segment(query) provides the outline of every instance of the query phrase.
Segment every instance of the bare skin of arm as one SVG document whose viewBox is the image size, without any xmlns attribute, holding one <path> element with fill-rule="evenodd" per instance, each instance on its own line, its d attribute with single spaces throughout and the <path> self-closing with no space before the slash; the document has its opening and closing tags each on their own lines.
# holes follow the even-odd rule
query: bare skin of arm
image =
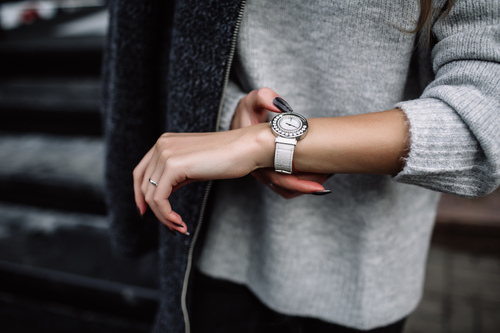
<svg viewBox="0 0 500 333">
<path fill-rule="evenodd" d="M 333 118 L 323 118 L 309 119 L 310 129 L 305 139 L 300 141 L 297 145 L 294 157 L 295 167 L 299 170 L 317 173 L 327 172 L 334 173 L 390 174 L 395 175 L 404 167 L 402 162 L 407 152 L 407 139 L 409 135 L 406 123 L 406 117 L 402 111 L 397 109 L 387 111 L 352 116 Z"/>
<path fill-rule="evenodd" d="M 394 175 L 401 171 L 403 158 L 406 157 L 408 132 L 405 115 L 400 109 L 385 111 L 360 115 L 331 118 L 316 118 L 308 119 L 309 129 L 307 136 L 296 145 L 294 156 L 294 164 L 296 169 L 302 172 L 321 173 L 345 173 Z M 263 158 L 258 160 L 258 168 L 269 168 L 273 167 L 275 139 L 267 123 L 252 125 L 260 130 L 256 139 L 263 152 L 259 154 Z"/>
<path fill-rule="evenodd" d="M 269 89 L 265 88 L 251 93 L 241 101 L 233 121 L 234 130 L 214 133 L 167 133 L 161 136 L 155 145 L 145 156 L 134 170 L 134 187 L 136 204 L 143 215 L 148 205 L 162 223 L 171 229 L 183 233 L 187 231 L 185 223 L 170 205 L 168 198 L 178 188 L 191 182 L 218 179 L 238 178 L 253 172 L 260 172 L 261 182 L 269 181 L 277 184 L 284 189 L 300 193 L 309 193 L 323 190 L 320 179 L 326 179 L 324 174 L 347 173 L 376 174 L 396 175 L 402 168 L 404 158 L 407 154 L 409 131 L 406 118 L 403 112 L 398 109 L 346 117 L 308 119 L 310 128 L 307 136 L 297 144 L 294 156 L 295 169 L 313 178 L 303 178 L 278 174 L 272 171 L 274 160 L 274 137 L 267 123 L 260 122 L 267 116 L 267 111 L 278 111 L 271 101 L 278 95 Z M 149 182 L 150 178 L 157 182 L 159 186 L 154 186 Z M 244 118 L 239 124 L 235 124 L 239 117 Z"/>
<path fill-rule="evenodd" d="M 403 166 L 403 158 L 395 162 L 392 152 L 401 149 L 406 150 L 408 133 L 405 114 L 398 109 L 360 116 L 333 118 L 309 119 L 311 126 L 307 138 L 298 143 L 294 156 L 295 167 L 300 173 L 289 175 L 276 173 L 273 168 L 260 168 L 251 173 L 254 177 L 277 193 L 286 198 L 290 198 L 324 189 L 317 186 L 327 180 L 330 174 L 326 174 L 321 171 L 336 166 L 339 171 L 334 173 L 350 173 L 397 174 Z M 266 122 L 268 118 L 268 111 L 280 112 L 270 101 L 279 95 L 267 87 L 250 92 L 239 103 L 232 121 L 231 128 L 236 129 Z M 318 152 L 317 145 L 320 140 L 326 140 L 332 144 L 327 146 L 330 151 Z M 366 150 L 370 150 L 378 161 L 368 161 L 369 156 L 360 157 Z M 307 154 L 318 154 L 323 157 L 318 164 Z M 370 147 L 374 142 L 370 137 L 382 144 L 378 147 Z M 368 127 L 374 130 L 372 134 L 367 131 Z M 403 151 L 400 156 L 405 156 L 407 152 Z M 326 147 L 320 145 L 322 150 Z"/>
</svg>

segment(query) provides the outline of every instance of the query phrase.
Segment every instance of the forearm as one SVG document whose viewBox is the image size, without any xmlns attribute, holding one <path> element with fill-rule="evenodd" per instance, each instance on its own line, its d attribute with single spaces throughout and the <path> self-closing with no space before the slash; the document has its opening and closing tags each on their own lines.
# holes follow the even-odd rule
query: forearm
<svg viewBox="0 0 500 333">
<path fill-rule="evenodd" d="M 304 172 L 327 173 L 351 173 L 396 175 L 402 168 L 408 149 L 409 130 L 405 114 L 399 109 L 353 116 L 309 119 L 309 130 L 307 136 L 296 144 L 294 158 L 294 165 L 297 170 Z M 264 161 L 265 166 L 272 166 L 272 154 Z M 270 149 L 274 148 L 274 142 Z M 266 144 L 266 150 L 270 145 Z"/>
</svg>

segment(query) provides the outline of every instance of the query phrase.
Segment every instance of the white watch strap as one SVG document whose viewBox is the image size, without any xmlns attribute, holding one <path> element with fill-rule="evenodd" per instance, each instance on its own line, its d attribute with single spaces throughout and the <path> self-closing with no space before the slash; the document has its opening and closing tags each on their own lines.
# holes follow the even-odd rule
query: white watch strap
<svg viewBox="0 0 500 333">
<path fill-rule="evenodd" d="M 284 173 L 288 174 L 292 174 L 293 170 L 293 158 L 294 150 L 297 140 L 295 139 L 279 137 L 276 137 L 275 141 L 276 145 L 275 146 L 274 167 L 276 172 Z"/>
</svg>

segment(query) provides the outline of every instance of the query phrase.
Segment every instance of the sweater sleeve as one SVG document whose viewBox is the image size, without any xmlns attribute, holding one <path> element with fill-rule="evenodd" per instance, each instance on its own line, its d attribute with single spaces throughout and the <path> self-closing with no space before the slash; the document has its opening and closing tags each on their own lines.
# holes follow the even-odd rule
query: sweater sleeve
<svg viewBox="0 0 500 333">
<path fill-rule="evenodd" d="M 399 103 L 396 106 L 404 111 L 408 118 L 410 129 L 410 151 L 404 168 L 394 179 L 398 181 L 421 186 L 434 190 L 469 197 L 485 195 L 493 191 L 500 183 L 500 6 L 497 0 L 469 1 L 457 1 L 449 15 L 435 23 L 432 30 L 437 40 L 431 55 L 435 79 L 428 85 L 419 99 Z"/>
</svg>

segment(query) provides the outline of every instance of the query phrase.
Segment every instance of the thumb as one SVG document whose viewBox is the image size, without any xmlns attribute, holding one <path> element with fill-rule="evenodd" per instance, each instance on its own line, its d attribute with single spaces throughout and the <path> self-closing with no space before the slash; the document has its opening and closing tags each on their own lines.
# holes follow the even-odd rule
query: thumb
<svg viewBox="0 0 500 333">
<path fill-rule="evenodd" d="M 251 103 L 253 107 L 254 112 L 259 113 L 266 111 L 270 111 L 278 113 L 285 112 L 291 112 L 293 111 L 289 104 L 282 98 L 273 90 L 269 88 L 262 88 L 252 92 L 252 96 Z"/>
<path fill-rule="evenodd" d="M 281 112 L 285 113 L 289 112 L 293 112 L 293 110 L 289 104 L 282 98 L 278 96 L 279 97 L 275 97 L 273 101 L 274 106 L 276 106 Z"/>
</svg>

